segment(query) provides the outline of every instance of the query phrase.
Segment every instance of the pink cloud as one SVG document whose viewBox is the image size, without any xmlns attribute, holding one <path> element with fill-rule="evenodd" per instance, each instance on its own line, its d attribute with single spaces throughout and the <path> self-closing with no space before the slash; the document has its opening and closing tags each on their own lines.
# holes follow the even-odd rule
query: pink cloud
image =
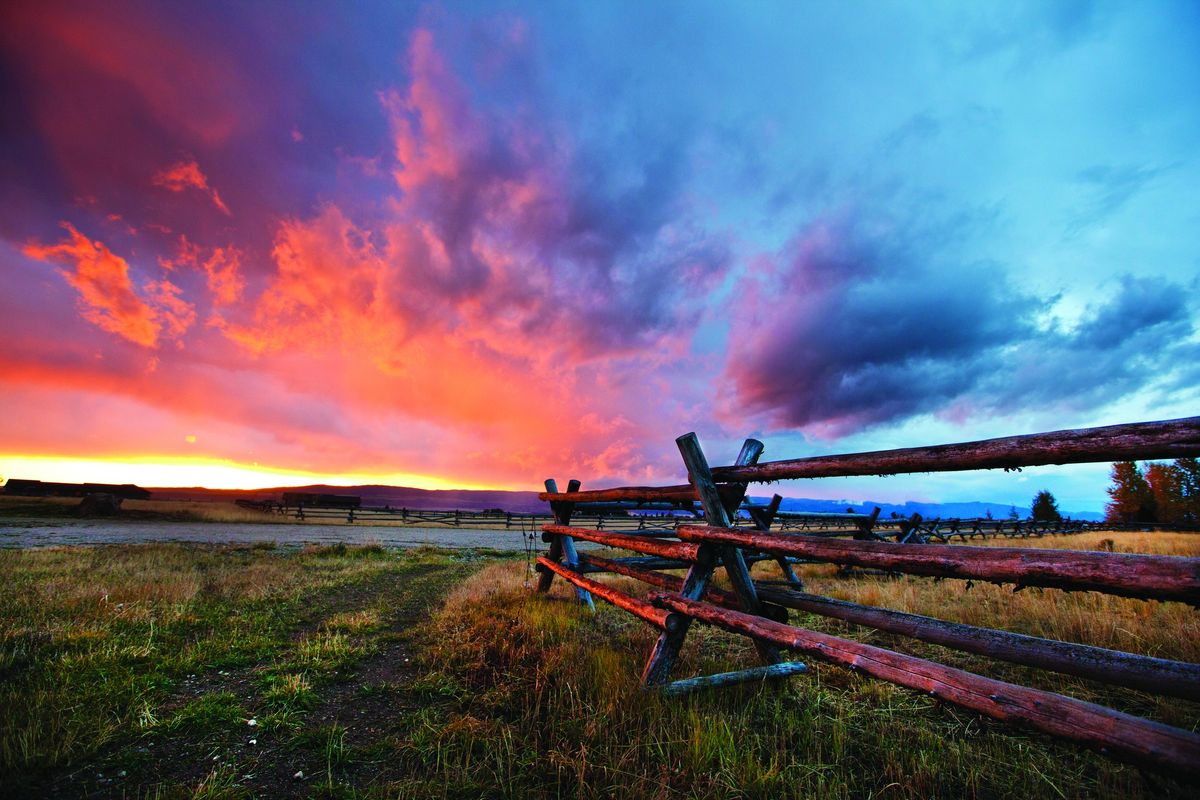
<svg viewBox="0 0 1200 800">
<path fill-rule="evenodd" d="M 166 279 L 148 283 L 146 289 L 156 308 L 156 314 L 165 329 L 168 336 L 175 338 L 181 337 L 195 321 L 195 307 L 181 297 L 182 289 Z"/>
<path fill-rule="evenodd" d="M 177 253 L 173 258 L 160 258 L 159 263 L 167 272 L 182 268 L 190 268 L 204 273 L 213 304 L 217 306 L 227 306 L 238 302 L 246 285 L 241 268 L 243 253 L 233 245 L 212 248 L 206 255 L 201 246 L 189 240 L 186 235 L 180 235 Z"/>
<path fill-rule="evenodd" d="M 230 211 L 220 197 L 216 189 L 211 187 L 207 178 L 198 165 L 194 160 L 175 163 L 156 173 L 152 178 L 153 185 L 178 193 L 190 188 L 196 189 L 209 196 L 216 207 L 226 215 L 230 215 Z"/>
</svg>

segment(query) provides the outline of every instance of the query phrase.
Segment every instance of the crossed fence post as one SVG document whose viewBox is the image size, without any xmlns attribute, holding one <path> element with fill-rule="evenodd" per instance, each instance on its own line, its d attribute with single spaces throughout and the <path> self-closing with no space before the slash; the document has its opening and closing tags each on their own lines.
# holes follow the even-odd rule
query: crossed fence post
<svg viewBox="0 0 1200 800">
<path fill-rule="evenodd" d="M 762 609 L 741 550 L 735 547 L 700 544 L 695 562 L 689 569 L 680 592 L 685 599 L 696 600 L 703 596 L 719 559 L 725 568 L 741 605 L 747 613 L 762 615 Z M 744 496 L 748 484 L 733 484 L 728 499 L 723 498 L 713 478 L 706 458 L 694 432 L 677 438 L 676 442 L 705 512 L 706 523 L 711 526 L 731 527 L 730 508 L 737 509 Z M 690 617 L 682 616 L 677 624 L 664 630 L 652 650 L 642 674 L 643 687 L 666 684 L 692 621 Z M 762 442 L 747 438 L 734 466 L 747 466 L 756 463 L 764 448 Z M 777 647 L 755 639 L 756 650 L 767 665 L 776 664 L 783 660 Z"/>
</svg>

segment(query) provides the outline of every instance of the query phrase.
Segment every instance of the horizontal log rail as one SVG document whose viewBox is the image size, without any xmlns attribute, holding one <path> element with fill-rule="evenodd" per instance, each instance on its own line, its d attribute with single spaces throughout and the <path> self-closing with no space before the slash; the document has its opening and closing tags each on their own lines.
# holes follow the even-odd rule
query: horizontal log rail
<svg viewBox="0 0 1200 800">
<path fill-rule="evenodd" d="M 756 582 L 755 586 L 760 599 L 772 606 L 781 606 L 841 620 L 967 652 L 1157 694 L 1200 700 L 1200 665 L 1181 662 L 940 620 L 936 618 L 861 605 Z M 684 583 L 682 578 L 595 555 L 579 554 L 580 564 L 592 571 L 613 573 L 629 577 L 667 591 L 678 592 Z M 729 592 L 708 586 L 703 599 L 726 608 L 740 610 L 737 598 Z M 766 616 L 777 621 L 787 618 L 773 608 Z"/>
<path fill-rule="evenodd" d="M 581 491 L 572 494 L 569 499 L 574 502 L 586 503 L 627 501 L 647 503 L 660 502 L 694 502 L 700 499 L 693 485 L 682 485 L 659 487 L 626 487 Z M 565 494 L 543 492 L 538 495 L 539 501 L 556 502 L 568 499 Z M 722 486 L 718 488 L 724 498 L 732 498 L 737 494 L 738 488 Z"/>
<path fill-rule="evenodd" d="M 684 525 L 677 532 L 684 542 L 730 545 L 780 555 L 800 557 L 818 561 L 927 576 L 957 578 L 1072 590 L 1092 590 L 1125 597 L 1180 601 L 1200 606 L 1200 558 L 1039 549 L 911 544 L 846 540 L 795 534 L 780 535 L 725 528 Z"/>
<path fill-rule="evenodd" d="M 1136 764 L 1152 764 L 1159 768 L 1193 778 L 1200 777 L 1200 735 L 1054 693 L 1011 684 L 911 656 L 688 599 L 670 592 L 654 596 L 655 605 L 709 624 L 852 669 L 1004 721 L 1024 723 L 1032 728 L 1097 749 L 1117 759 Z"/>
<path fill-rule="evenodd" d="M 586 565 L 601 571 L 629 577 L 659 588 L 678 593 L 683 584 L 683 578 L 639 567 L 614 560 L 588 554 L 580 554 L 581 565 Z M 710 586 L 705 589 L 704 598 L 719 605 L 735 609 L 739 608 L 737 598 L 733 593 Z"/>
<path fill-rule="evenodd" d="M 765 482 L 789 479 L 880 475 L 1004 468 L 1011 469 L 1034 466 L 1200 456 L 1200 416 L 1172 420 L 1147 422 L 1006 437 L 953 444 L 774 461 L 745 466 L 713 467 L 712 478 L 719 483 Z M 624 487 L 577 492 L 571 499 L 581 502 L 634 501 L 644 502 L 698 500 L 698 496 L 691 484 L 665 487 Z M 540 493 L 538 499 L 549 502 L 567 500 L 563 494 Z"/>
<path fill-rule="evenodd" d="M 538 564 L 560 576 L 577 587 L 648 622 L 659 629 L 665 630 L 671 626 L 670 614 L 646 601 L 626 594 L 603 583 L 592 580 L 559 563 L 539 555 Z"/>
<path fill-rule="evenodd" d="M 704 689 L 718 688 L 753 682 L 762 682 L 790 677 L 807 671 L 807 665 L 800 662 L 783 662 L 775 664 L 737 671 L 721 673 L 674 681 L 663 686 L 662 693 L 669 696 L 680 696 Z"/>
<path fill-rule="evenodd" d="M 1005 631 L 955 623 L 920 615 L 861 605 L 784 588 L 755 583 L 759 598 L 773 604 L 844 621 L 962 651 L 1120 686 L 1193 700 L 1200 700 L 1200 665 L 1157 658 Z M 660 587 L 679 591 L 665 583 Z"/>
<path fill-rule="evenodd" d="M 651 537 L 611 533 L 560 525 L 544 525 L 543 530 L 544 536 L 568 536 L 615 548 L 629 550 L 649 555 L 691 562 L 696 560 L 699 545 L 677 542 L 667 542 Z"/>
<path fill-rule="evenodd" d="M 682 589 L 684 582 L 683 578 L 592 555 L 580 554 L 580 563 L 596 570 L 626 576 L 667 591 L 678 592 Z M 704 599 L 727 608 L 741 610 L 741 605 L 736 595 L 712 586 L 705 587 Z M 762 608 L 764 615 L 777 621 L 786 621 L 788 612 L 777 604 L 764 604 Z"/>
<path fill-rule="evenodd" d="M 1127 424 L 998 438 L 964 443 L 766 462 L 749 466 L 712 468 L 713 479 L 720 482 L 766 482 L 786 479 L 938 472 L 1001 468 L 1010 469 L 1033 466 L 1200 456 L 1200 416 L 1172 420 Z"/>
<path fill-rule="evenodd" d="M 618 559 L 612 559 L 612 563 L 619 563 L 628 564 L 644 570 L 679 570 L 689 568 L 692 564 L 688 562 L 672 559 L 649 556 L 647 557 L 622 557 Z M 779 560 L 775 557 L 767 554 L 744 554 L 744 559 L 747 564 L 755 563 L 766 560 Z M 606 572 L 604 568 L 593 566 L 582 566 L 580 572 Z M 788 558 L 789 563 L 803 563 L 801 559 Z M 581 561 L 584 555 L 580 553 Z"/>
</svg>

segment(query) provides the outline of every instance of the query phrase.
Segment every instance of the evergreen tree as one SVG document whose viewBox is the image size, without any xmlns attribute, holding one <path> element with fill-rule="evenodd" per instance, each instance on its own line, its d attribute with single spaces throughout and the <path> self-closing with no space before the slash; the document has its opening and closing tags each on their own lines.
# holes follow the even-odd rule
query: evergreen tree
<svg viewBox="0 0 1200 800">
<path fill-rule="evenodd" d="M 1200 460 L 1193 458 L 1185 458 L 1175 460 L 1174 465 L 1179 471 L 1181 486 L 1183 514 L 1183 522 L 1194 525 L 1200 524 Z"/>
<path fill-rule="evenodd" d="M 1112 485 L 1107 491 L 1112 501 L 1106 505 L 1106 520 L 1117 522 L 1151 522 L 1155 520 L 1153 495 L 1145 477 L 1134 461 L 1122 461 L 1113 463 L 1111 475 Z"/>
<path fill-rule="evenodd" d="M 1047 490 L 1041 490 L 1035 497 L 1031 507 L 1031 518 L 1035 521 L 1058 521 L 1062 518 L 1055 499 L 1051 493 Z"/>
</svg>

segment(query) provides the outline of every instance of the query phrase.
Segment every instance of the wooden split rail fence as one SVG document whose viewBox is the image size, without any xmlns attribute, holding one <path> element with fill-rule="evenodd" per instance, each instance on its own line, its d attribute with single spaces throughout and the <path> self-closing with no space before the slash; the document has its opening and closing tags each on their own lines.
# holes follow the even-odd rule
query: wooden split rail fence
<svg viewBox="0 0 1200 800">
<path fill-rule="evenodd" d="M 857 537 L 863 532 L 862 525 L 870 522 L 870 532 L 881 538 L 944 542 L 956 537 L 963 541 L 973 538 L 1017 538 L 1074 533 L 1110 527 L 1104 524 L 1065 520 L 1044 523 L 1027 520 L 948 519 L 923 520 L 919 518 L 885 520 L 862 514 L 834 514 L 818 512 L 777 512 L 774 516 L 777 530 L 835 537 Z M 332 508 L 300 505 L 289 506 L 274 502 L 238 500 L 239 507 L 303 520 L 369 524 L 380 523 L 404 527 L 445 527 L 490 530 L 535 529 L 554 521 L 553 514 L 462 510 L 416 510 L 390 507 Z M 673 532 L 680 526 L 705 520 L 702 507 L 688 508 L 682 504 L 675 504 L 668 510 L 656 510 L 652 504 L 609 504 L 610 510 L 586 510 L 571 517 L 574 525 L 603 530 L 649 533 Z M 734 520 L 735 525 L 752 524 L 758 507 L 746 500 Z"/>
<path fill-rule="evenodd" d="M 538 591 L 547 592 L 556 574 L 575 586 L 579 598 L 590 605 L 595 596 L 637 616 L 661 631 L 642 672 L 642 685 L 676 695 L 702 688 L 787 676 L 805 671 L 805 664 L 784 659 L 785 651 L 841 665 L 997 719 L 1017 723 L 1096 749 L 1116 759 L 1200 780 L 1200 735 L 1051 692 L 1000 681 L 917 657 L 790 625 L 788 609 L 829 617 L 991 658 L 1168 696 L 1200 701 L 1200 665 L 968 625 L 808 594 L 792 566 L 800 560 L 938 578 L 954 578 L 1069 591 L 1096 591 L 1124 597 L 1200 605 L 1200 558 L 884 541 L 864 515 L 838 515 L 852 530 L 850 539 L 775 529 L 779 500 L 751 508 L 753 530 L 732 524 L 750 483 L 787 479 L 931 472 L 1200 456 L 1200 417 L 1057 432 L 948 445 L 760 463 L 763 443 L 747 439 L 733 465 L 711 469 L 694 433 L 676 439 L 690 484 L 666 487 L 629 487 L 584 491 L 574 479 L 562 493 L 550 479 L 541 498 L 550 503 L 555 521 L 542 529 L 550 551 L 538 559 Z M 716 626 L 751 638 L 764 665 L 735 672 L 671 681 L 671 673 L 693 622 Z M 707 524 L 680 524 L 671 537 L 596 530 L 571 524 L 577 515 L 601 504 L 693 502 L 702 504 Z M 646 597 L 627 594 L 595 578 L 606 573 L 632 577 L 654 588 Z M 763 560 L 777 562 L 785 580 L 765 582 L 752 579 L 749 566 Z M 638 554 L 611 558 L 576 550 L 576 539 Z M 711 581 L 718 566 L 726 571 L 733 591 L 719 590 Z"/>
</svg>

